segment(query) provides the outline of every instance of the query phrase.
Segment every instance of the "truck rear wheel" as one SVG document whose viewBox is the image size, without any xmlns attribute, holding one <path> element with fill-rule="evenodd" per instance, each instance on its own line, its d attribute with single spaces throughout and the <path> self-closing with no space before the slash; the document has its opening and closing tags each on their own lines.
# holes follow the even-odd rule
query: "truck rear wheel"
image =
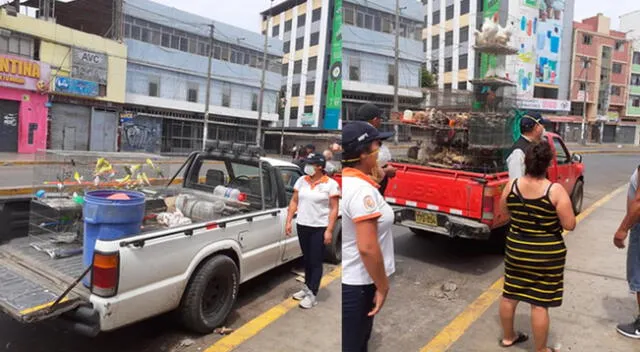
<svg viewBox="0 0 640 352">
<path fill-rule="evenodd" d="M 342 243 L 341 232 L 342 228 L 341 221 L 337 221 L 334 227 L 332 238 L 332 243 L 325 246 L 325 253 L 326 253 L 325 257 L 326 261 L 332 264 L 340 264 L 342 257 Z"/>
<path fill-rule="evenodd" d="M 183 325 L 190 330 L 199 333 L 210 333 L 217 327 L 223 324 L 235 303 L 239 287 L 239 271 L 234 261 L 226 255 L 217 255 L 203 263 L 193 275 L 184 293 L 179 312 Z"/>
<path fill-rule="evenodd" d="M 583 205 L 584 193 L 584 183 L 582 180 L 578 180 L 575 186 L 571 195 L 571 199 L 574 212 L 575 216 L 581 213 Z"/>
</svg>

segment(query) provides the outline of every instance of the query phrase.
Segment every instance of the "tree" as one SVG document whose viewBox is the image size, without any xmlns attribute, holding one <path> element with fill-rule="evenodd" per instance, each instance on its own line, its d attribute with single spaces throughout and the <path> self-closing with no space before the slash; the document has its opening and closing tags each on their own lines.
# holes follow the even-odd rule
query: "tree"
<svg viewBox="0 0 640 352">
<path fill-rule="evenodd" d="M 424 88 L 435 88 L 437 85 L 437 76 L 429 71 L 424 65 L 421 69 L 421 87 Z"/>
</svg>

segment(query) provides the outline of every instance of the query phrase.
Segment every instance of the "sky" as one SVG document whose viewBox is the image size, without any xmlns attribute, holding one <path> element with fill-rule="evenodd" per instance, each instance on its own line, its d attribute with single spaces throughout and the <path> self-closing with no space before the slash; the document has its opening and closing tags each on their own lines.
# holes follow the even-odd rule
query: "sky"
<svg viewBox="0 0 640 352">
<path fill-rule="evenodd" d="M 209 0 L 152 0 L 157 2 L 201 15 L 246 29 L 257 32 L 260 30 L 260 18 L 259 13 L 269 8 L 271 0 L 217 0 L 213 1 Z M 636 10 L 640 10 L 640 2 L 633 0 L 575 0 L 575 13 L 574 20 L 579 21 L 582 19 L 594 16 L 600 11 L 612 19 L 612 28 L 617 29 L 620 15 Z M 276 4 L 283 0 L 274 0 Z M 387 0 L 391 4 L 394 0 Z"/>
</svg>

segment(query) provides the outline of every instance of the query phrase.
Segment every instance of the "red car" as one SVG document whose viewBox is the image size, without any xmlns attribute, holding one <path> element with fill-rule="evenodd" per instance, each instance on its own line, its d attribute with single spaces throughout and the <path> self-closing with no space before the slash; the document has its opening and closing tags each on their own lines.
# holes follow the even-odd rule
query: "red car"
<svg viewBox="0 0 640 352">
<path fill-rule="evenodd" d="M 392 163 L 398 169 L 396 177 L 390 180 L 384 196 L 396 211 L 396 224 L 410 228 L 414 233 L 429 232 L 442 234 L 446 236 L 485 240 L 490 238 L 492 230 L 505 226 L 509 219 L 508 214 L 501 212 L 499 205 L 502 192 L 509 180 L 508 172 L 486 174 L 399 163 Z M 548 132 L 545 136 L 551 146 L 555 156 L 548 171 L 548 176 L 551 181 L 562 184 L 571 196 L 574 211 L 577 215 L 582 210 L 584 186 L 584 165 L 579 154 L 570 154 L 560 136 Z"/>
</svg>

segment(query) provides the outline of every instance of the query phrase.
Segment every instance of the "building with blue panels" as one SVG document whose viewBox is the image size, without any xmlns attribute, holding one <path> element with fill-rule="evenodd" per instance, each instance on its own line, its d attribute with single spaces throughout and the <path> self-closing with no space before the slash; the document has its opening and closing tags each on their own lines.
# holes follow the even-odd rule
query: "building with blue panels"
<svg viewBox="0 0 640 352">
<path fill-rule="evenodd" d="M 184 153 L 202 148 L 207 78 L 210 24 L 214 26 L 212 77 L 210 88 L 209 118 L 207 139 L 246 142 L 256 141 L 264 39 L 262 35 L 203 17 L 145 0 L 127 0 L 124 5 L 124 35 L 128 50 L 127 77 L 125 109 L 121 119 L 121 149 L 125 151 L 144 151 L 170 153 Z M 282 79 L 281 70 L 282 48 L 283 42 L 276 38 L 269 39 L 262 121 L 262 126 L 267 127 L 278 121 L 277 107 Z"/>
</svg>

